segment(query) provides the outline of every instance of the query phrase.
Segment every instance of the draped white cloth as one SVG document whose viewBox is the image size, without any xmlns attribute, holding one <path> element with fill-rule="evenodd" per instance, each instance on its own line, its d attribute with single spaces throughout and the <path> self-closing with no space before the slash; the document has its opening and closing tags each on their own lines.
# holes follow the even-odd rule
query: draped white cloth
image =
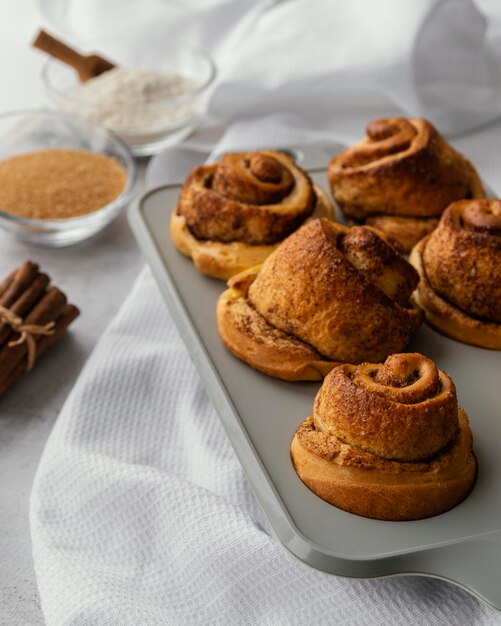
<svg viewBox="0 0 501 626">
<path fill-rule="evenodd" d="M 31 500 L 31 525 L 35 566 L 44 614 L 49 625 L 71 625 L 263 624 L 272 626 L 294 624 L 379 625 L 422 624 L 501 624 L 501 616 L 455 586 L 419 576 L 377 580 L 349 580 L 325 574 L 300 563 L 273 537 L 152 279 L 147 269 L 143 270 L 122 309 L 101 338 L 64 407 L 46 447 L 36 477 Z M 445 132 L 470 132 L 453 140 L 456 146 L 469 156 L 494 189 L 501 189 L 499 154 L 501 124 L 478 128 L 501 113 L 500 98 L 498 26 L 494 16 L 489 24 L 473 3 L 466 0 L 383 0 L 258 2 L 240 1 L 189 2 L 183 7 L 156 0 L 142 16 L 140 26 L 152 29 L 152 37 L 184 28 L 185 39 L 202 43 L 212 51 L 220 68 L 219 77 L 208 104 L 208 123 L 227 129 L 217 149 L 335 140 L 351 142 L 361 136 L 367 120 L 394 113 L 428 116 Z M 99 9 L 98 3 L 87 2 L 81 6 L 80 34 L 85 38 Z M 66 26 L 69 32 L 80 22 L 70 12 Z M 132 3 L 120 0 L 125 22 Z M 197 135 L 201 142 L 210 136 L 204 127 Z M 170 10 L 168 25 L 159 18 Z"/>
</svg>

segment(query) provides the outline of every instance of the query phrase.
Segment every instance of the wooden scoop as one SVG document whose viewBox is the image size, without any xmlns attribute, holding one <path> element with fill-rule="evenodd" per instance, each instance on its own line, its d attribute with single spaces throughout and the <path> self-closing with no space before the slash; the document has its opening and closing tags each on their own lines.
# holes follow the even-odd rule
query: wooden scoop
<svg viewBox="0 0 501 626">
<path fill-rule="evenodd" d="M 32 45 L 64 63 L 69 65 L 77 71 L 81 82 L 85 82 L 102 74 L 107 71 L 113 69 L 115 65 L 101 56 L 95 54 L 89 55 L 83 55 L 43 30 L 40 30 L 33 42 Z"/>
</svg>

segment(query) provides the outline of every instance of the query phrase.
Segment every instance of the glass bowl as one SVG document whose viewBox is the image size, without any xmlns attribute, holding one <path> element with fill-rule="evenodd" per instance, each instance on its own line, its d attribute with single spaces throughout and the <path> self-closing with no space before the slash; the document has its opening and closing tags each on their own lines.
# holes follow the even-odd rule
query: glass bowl
<svg viewBox="0 0 501 626">
<path fill-rule="evenodd" d="M 128 144 L 134 156 L 147 156 L 157 153 L 167 146 L 180 142 L 194 130 L 200 121 L 206 94 L 215 77 L 215 66 L 209 55 L 202 51 L 171 43 L 167 44 L 162 39 L 157 42 L 149 40 L 155 35 L 142 35 L 140 29 L 127 37 L 127 46 L 121 37 L 118 42 L 113 40 L 97 41 L 82 46 L 87 54 L 96 51 L 120 67 L 144 69 L 185 78 L 190 84 L 182 95 L 155 99 L 151 94 L 149 103 L 141 104 L 141 118 L 132 126 L 126 123 L 131 114 L 131 98 L 111 109 L 102 105 L 100 101 L 91 102 L 80 94 L 74 93 L 81 84 L 76 72 L 70 67 L 50 58 L 43 67 L 42 76 L 51 105 L 66 113 L 77 114 L 102 124 L 120 136 Z"/>
<path fill-rule="evenodd" d="M 126 185 L 121 194 L 110 203 L 97 210 L 79 217 L 62 219 L 31 219 L 15 215 L 2 210 L 0 205 L 0 227 L 20 239 L 30 243 L 52 247 L 68 246 L 84 240 L 96 234 L 115 218 L 119 212 L 130 201 L 137 176 L 136 165 L 128 147 L 121 139 L 102 126 L 80 117 L 64 115 L 56 112 L 43 110 L 28 110 L 8 113 L 0 115 L 0 160 L 16 155 L 41 150 L 57 148 L 86 150 L 112 157 L 125 169 L 127 180 Z"/>
</svg>

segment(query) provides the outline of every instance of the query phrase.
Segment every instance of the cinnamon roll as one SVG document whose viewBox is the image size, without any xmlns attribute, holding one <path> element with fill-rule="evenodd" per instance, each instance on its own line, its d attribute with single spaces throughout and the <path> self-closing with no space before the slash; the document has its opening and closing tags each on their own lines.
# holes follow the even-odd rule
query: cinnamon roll
<svg viewBox="0 0 501 626">
<path fill-rule="evenodd" d="M 202 273 L 225 280 L 237 273 L 260 263 L 290 234 L 312 216 L 333 218 L 334 209 L 326 193 L 318 185 L 314 185 L 307 174 L 286 153 L 270 151 L 258 151 L 223 155 L 218 163 L 193 168 L 181 189 L 177 206 L 171 217 L 170 229 L 173 242 L 182 253 L 192 258 L 195 265 Z"/>
<path fill-rule="evenodd" d="M 427 321 L 439 331 L 459 341 L 486 348 L 501 349 L 501 201 L 496 199 L 460 200 L 450 205 L 443 214 L 437 229 L 413 248 L 409 261 L 419 270 L 420 281 L 414 297 L 419 306 L 424 309 Z"/>
<path fill-rule="evenodd" d="M 217 320 L 220 337 L 229 350 L 236 356 L 262 372 L 286 380 L 319 380 L 339 362 L 355 363 L 368 359 L 378 360 L 405 347 L 421 322 L 421 312 L 410 304 L 410 297 L 418 281 L 418 276 L 414 269 L 379 232 L 369 227 L 349 228 L 321 218 L 310 221 L 289 237 L 266 260 L 262 265 L 235 276 L 228 283 L 229 288 L 219 297 L 217 308 Z"/>
<path fill-rule="evenodd" d="M 334 199 L 350 223 L 362 223 L 379 228 L 400 242 L 406 252 L 418 241 L 434 229 L 442 212 L 451 202 L 462 199 L 484 197 L 485 193 L 479 177 L 473 165 L 462 155 L 451 147 L 436 129 L 423 118 L 388 118 L 374 121 L 367 126 L 366 137 L 357 144 L 331 159 L 328 168 L 328 177 Z"/>
<path fill-rule="evenodd" d="M 312 416 L 306 419 L 296 431 L 291 446 L 291 457 L 300 479 L 318 496 L 341 509 L 367 517 L 384 520 L 416 520 L 440 514 L 459 504 L 472 489 L 476 475 L 476 460 L 472 450 L 472 436 L 465 411 L 458 407 L 454 383 L 447 374 L 439 370 L 431 360 L 420 354 L 391 354 L 383 364 L 367 363 L 356 366 L 347 364 L 336 367 L 325 379 L 315 399 Z"/>
</svg>

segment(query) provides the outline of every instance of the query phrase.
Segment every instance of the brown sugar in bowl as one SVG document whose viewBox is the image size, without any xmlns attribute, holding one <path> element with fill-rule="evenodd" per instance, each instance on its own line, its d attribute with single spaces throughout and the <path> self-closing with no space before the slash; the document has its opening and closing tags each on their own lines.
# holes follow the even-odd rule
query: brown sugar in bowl
<svg viewBox="0 0 501 626">
<path fill-rule="evenodd" d="M 32 243 L 54 247 L 71 245 L 94 235 L 107 225 L 130 200 L 136 178 L 136 167 L 130 151 L 123 141 L 102 126 L 78 117 L 63 115 L 49 111 L 26 111 L 0 115 L 0 226 L 18 238 Z"/>
<path fill-rule="evenodd" d="M 0 210 L 29 219 L 64 219 L 82 216 L 102 208 L 117 198 L 125 188 L 127 180 L 126 170 L 112 157 L 85 150 L 72 150 L 57 148 L 19 154 L 0 161 Z"/>
</svg>

